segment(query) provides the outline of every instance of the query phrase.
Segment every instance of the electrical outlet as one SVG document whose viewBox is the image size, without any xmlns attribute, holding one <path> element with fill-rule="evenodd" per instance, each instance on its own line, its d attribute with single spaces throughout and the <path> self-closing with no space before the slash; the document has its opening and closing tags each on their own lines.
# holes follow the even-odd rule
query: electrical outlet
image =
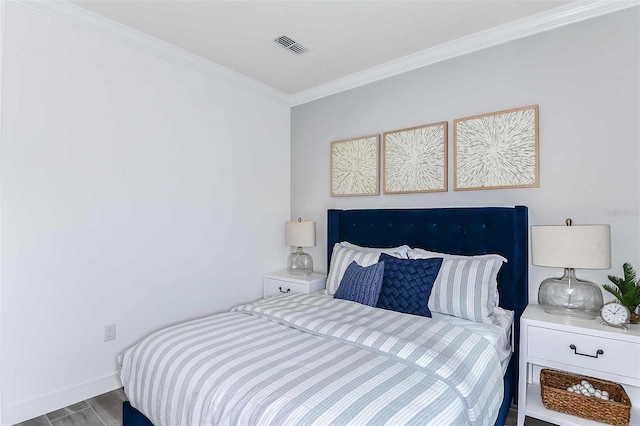
<svg viewBox="0 0 640 426">
<path fill-rule="evenodd" d="M 116 324 L 112 324 L 108 325 L 105 325 L 104 330 L 104 342 L 114 340 L 116 339 Z"/>
</svg>

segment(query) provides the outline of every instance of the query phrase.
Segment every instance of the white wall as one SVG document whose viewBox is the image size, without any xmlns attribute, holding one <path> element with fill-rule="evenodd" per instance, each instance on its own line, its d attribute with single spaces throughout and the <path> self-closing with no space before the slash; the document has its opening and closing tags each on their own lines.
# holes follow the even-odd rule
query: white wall
<svg viewBox="0 0 640 426">
<path fill-rule="evenodd" d="M 2 392 L 3 424 L 12 424 L 117 387 L 116 356 L 136 340 L 162 326 L 219 311 L 262 296 L 261 274 L 282 267 L 287 251 L 282 240 L 282 223 L 290 217 L 290 108 L 124 44 L 9 2 L 6 6 L 1 135 L 2 207 L 1 264 Z M 117 340 L 103 343 L 103 326 L 117 323 Z"/>
<path fill-rule="evenodd" d="M 326 269 L 326 210 L 330 208 L 365 208 L 528 205 L 530 224 L 561 224 L 570 216 L 576 224 L 612 224 L 612 270 L 578 270 L 578 276 L 606 284 L 608 274 L 622 275 L 622 263 L 629 261 L 640 271 L 639 233 L 640 182 L 639 165 L 640 67 L 639 8 L 634 8 L 526 38 L 436 64 L 293 108 L 291 117 L 292 193 L 292 215 L 318 221 L 318 246 L 309 250 L 318 266 Z M 449 192 L 442 193 L 336 198 L 329 197 L 329 142 L 445 120 L 449 120 Z M 532 104 L 540 104 L 540 188 L 453 192 L 453 119 Z M 562 274 L 561 270 L 530 267 L 530 301 L 537 302 L 537 286 L 544 278 Z"/>
<path fill-rule="evenodd" d="M 1 162 L 2 130 L 2 90 L 4 49 L 5 31 L 5 18 L 6 2 L 0 0 L 0 160 Z M 2 293 L 1 289 L 2 265 L 1 257 L 2 249 L 1 239 L 2 231 L 2 222 L 1 218 L 2 214 L 1 204 L 2 194 L 2 171 L 0 165 L 0 321 L 2 317 Z M 2 335 L 3 331 L 0 324 L 0 426 L 2 423 L 2 414 L 3 410 L 2 397 L 2 379 L 1 356 L 3 349 Z"/>
</svg>

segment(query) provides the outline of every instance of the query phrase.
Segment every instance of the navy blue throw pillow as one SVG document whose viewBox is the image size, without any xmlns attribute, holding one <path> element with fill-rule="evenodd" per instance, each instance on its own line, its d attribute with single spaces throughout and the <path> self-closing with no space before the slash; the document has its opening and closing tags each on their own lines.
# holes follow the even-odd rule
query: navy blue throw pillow
<svg viewBox="0 0 640 426">
<path fill-rule="evenodd" d="M 384 274 L 381 292 L 378 300 L 377 307 L 389 310 L 423 316 L 431 317 L 431 313 L 428 307 L 428 301 L 436 278 L 442 263 L 443 258 L 415 259 L 400 259 L 382 253 L 379 260 L 384 262 Z"/>
<path fill-rule="evenodd" d="M 379 262 L 373 265 L 365 267 L 358 265 L 354 260 L 346 269 L 338 289 L 333 298 L 348 300 L 375 307 L 379 296 L 382 284 L 384 272 L 384 262 Z"/>
</svg>

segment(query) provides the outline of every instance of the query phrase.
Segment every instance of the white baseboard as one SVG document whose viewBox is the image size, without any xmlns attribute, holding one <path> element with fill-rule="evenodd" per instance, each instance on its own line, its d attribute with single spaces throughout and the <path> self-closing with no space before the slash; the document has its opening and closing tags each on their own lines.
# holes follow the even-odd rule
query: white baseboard
<svg viewBox="0 0 640 426">
<path fill-rule="evenodd" d="M 7 426 L 11 425 L 66 407 L 70 405 L 122 387 L 118 373 L 115 373 L 99 379 L 75 386 L 11 407 L 4 407 L 0 417 L 0 425 Z"/>
</svg>

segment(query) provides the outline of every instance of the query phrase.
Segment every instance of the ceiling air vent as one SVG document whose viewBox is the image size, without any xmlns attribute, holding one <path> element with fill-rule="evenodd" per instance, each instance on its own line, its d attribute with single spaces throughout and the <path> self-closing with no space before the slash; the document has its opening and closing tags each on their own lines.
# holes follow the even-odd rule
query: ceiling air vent
<svg viewBox="0 0 640 426">
<path fill-rule="evenodd" d="M 298 55 L 302 54 L 310 50 L 309 49 L 287 36 L 283 35 L 274 40 L 274 42 L 280 45 L 286 49 Z"/>
</svg>

